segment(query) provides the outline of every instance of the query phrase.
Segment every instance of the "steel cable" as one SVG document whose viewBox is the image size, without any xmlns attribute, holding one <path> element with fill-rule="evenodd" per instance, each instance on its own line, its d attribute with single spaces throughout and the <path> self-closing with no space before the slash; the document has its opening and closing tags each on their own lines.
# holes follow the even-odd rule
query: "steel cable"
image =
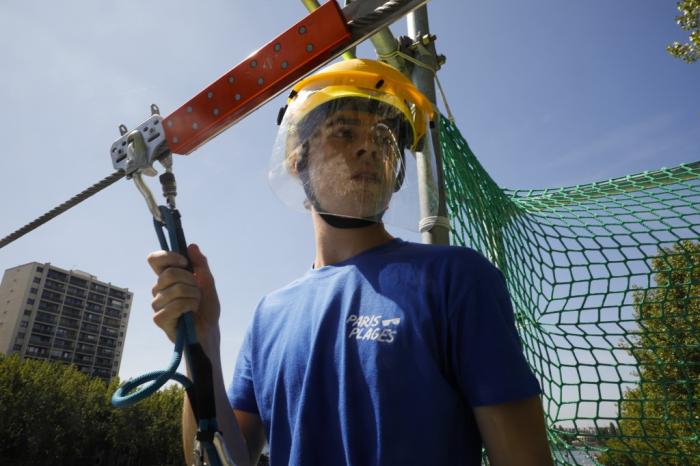
<svg viewBox="0 0 700 466">
<path fill-rule="evenodd" d="M 408 0 L 390 0 L 378 7 L 372 12 L 364 16 L 355 19 L 348 22 L 348 25 L 351 30 L 358 28 L 362 28 L 373 25 L 380 21 L 387 16 L 391 15 L 395 10 L 403 6 Z"/>
<path fill-rule="evenodd" d="M 125 176 L 123 172 L 117 171 L 108 176 L 84 190 L 58 206 L 49 211 L 0 240 L 0 249 L 35 229 L 97 193 L 106 188 Z"/>
</svg>

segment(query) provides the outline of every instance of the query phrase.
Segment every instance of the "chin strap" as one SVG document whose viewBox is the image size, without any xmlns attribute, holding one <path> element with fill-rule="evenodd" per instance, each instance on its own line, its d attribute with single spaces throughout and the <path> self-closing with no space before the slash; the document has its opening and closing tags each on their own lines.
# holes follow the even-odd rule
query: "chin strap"
<svg viewBox="0 0 700 466">
<path fill-rule="evenodd" d="M 343 217 L 330 214 L 323 214 L 319 213 L 320 217 L 329 225 L 336 228 L 343 229 L 354 229 L 367 227 L 381 222 L 378 221 L 364 219 Z"/>
</svg>

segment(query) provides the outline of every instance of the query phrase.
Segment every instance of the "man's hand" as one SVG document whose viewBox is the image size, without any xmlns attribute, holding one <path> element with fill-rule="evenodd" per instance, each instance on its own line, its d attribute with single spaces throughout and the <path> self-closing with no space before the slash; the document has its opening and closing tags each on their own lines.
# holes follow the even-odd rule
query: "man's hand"
<svg viewBox="0 0 700 466">
<path fill-rule="evenodd" d="M 152 290 L 153 297 L 152 306 L 155 313 L 153 317 L 154 322 L 167 334 L 171 341 L 175 341 L 178 318 L 185 312 L 192 310 L 198 338 L 203 343 L 214 337 L 218 339 L 218 322 L 220 314 L 220 306 L 213 277 L 208 266 L 206 257 L 202 254 L 197 245 L 191 244 L 187 249 L 195 272 L 191 273 L 185 269 L 188 261 L 181 255 L 173 252 L 159 251 L 149 254 L 148 259 L 149 264 L 158 277 L 157 281 Z"/>
</svg>

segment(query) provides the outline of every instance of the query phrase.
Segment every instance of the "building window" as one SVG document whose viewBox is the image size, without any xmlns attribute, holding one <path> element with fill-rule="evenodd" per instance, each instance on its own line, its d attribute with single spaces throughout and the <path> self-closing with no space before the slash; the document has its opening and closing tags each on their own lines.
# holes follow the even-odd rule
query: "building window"
<svg viewBox="0 0 700 466">
<path fill-rule="evenodd" d="M 13 350 L 16 351 L 21 351 L 22 345 L 20 344 L 16 344 L 13 346 Z"/>
<path fill-rule="evenodd" d="M 35 301 L 34 299 L 30 298 L 27 300 L 27 304 L 29 305 L 33 305 Z"/>
<path fill-rule="evenodd" d="M 44 268 L 43 270 L 43 267 L 39 266 L 36 268 L 36 272 L 40 273 L 43 272 Z"/>
<path fill-rule="evenodd" d="M 30 309 L 25 309 L 24 314 L 26 316 L 30 316 L 32 314 L 32 310 Z"/>
<path fill-rule="evenodd" d="M 40 283 L 41 279 L 40 277 L 34 277 L 33 280 L 34 283 Z"/>
<path fill-rule="evenodd" d="M 38 291 L 38 289 L 36 288 L 31 288 L 30 290 L 30 294 L 36 294 Z"/>
<path fill-rule="evenodd" d="M 28 326 L 28 321 L 22 320 L 19 325 L 20 328 L 27 328 Z"/>
</svg>

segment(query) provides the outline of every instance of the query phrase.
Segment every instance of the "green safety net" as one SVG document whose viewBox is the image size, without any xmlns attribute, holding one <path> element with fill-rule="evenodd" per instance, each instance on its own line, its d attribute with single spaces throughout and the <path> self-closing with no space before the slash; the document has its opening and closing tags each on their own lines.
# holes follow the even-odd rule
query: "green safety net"
<svg viewBox="0 0 700 466">
<path fill-rule="evenodd" d="M 700 465 L 700 392 L 700 243 L 700 162 L 574 187 L 520 191 L 499 188 L 478 161 L 452 121 L 441 118 L 440 133 L 448 210 L 452 229 L 452 241 L 481 251 L 503 271 L 510 291 L 526 356 L 543 388 L 543 403 L 551 447 L 556 464 L 665 465 Z"/>
</svg>

